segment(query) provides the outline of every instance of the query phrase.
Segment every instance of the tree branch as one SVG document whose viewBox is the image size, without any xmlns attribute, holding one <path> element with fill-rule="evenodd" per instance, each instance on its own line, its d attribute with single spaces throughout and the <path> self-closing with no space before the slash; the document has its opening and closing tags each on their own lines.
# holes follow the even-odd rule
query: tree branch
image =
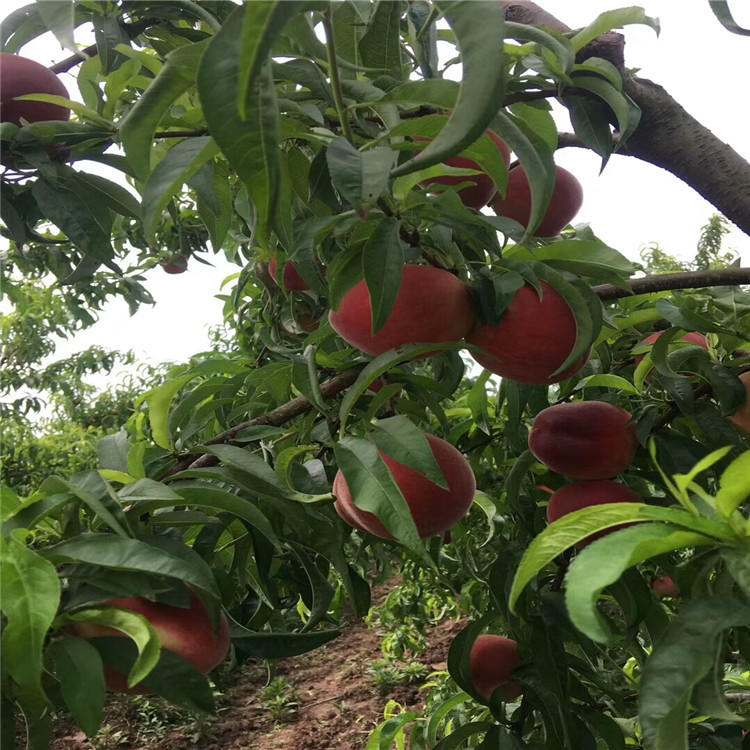
<svg viewBox="0 0 750 750">
<path fill-rule="evenodd" d="M 677 289 L 687 289 L 717 286 L 733 286 L 743 284 L 750 284 L 750 268 L 724 268 L 726 269 L 706 270 L 654 275 L 631 279 L 627 282 L 629 289 L 623 289 L 607 284 L 593 287 L 593 291 L 603 300 L 617 299 L 634 295 Z"/>
<path fill-rule="evenodd" d="M 243 430 L 251 427 L 264 425 L 273 426 L 280 426 L 291 420 L 308 412 L 313 408 L 313 404 L 304 396 L 300 396 L 265 414 L 237 425 L 205 442 L 205 445 L 211 445 L 229 443 Z M 326 400 L 333 398 L 353 384 L 364 367 L 354 367 L 340 373 L 321 384 L 320 391 L 322 398 Z M 170 476 L 189 468 L 194 469 L 218 464 L 220 459 L 210 454 L 202 454 L 196 458 L 194 455 L 184 458 L 168 471 L 166 476 Z"/>
</svg>

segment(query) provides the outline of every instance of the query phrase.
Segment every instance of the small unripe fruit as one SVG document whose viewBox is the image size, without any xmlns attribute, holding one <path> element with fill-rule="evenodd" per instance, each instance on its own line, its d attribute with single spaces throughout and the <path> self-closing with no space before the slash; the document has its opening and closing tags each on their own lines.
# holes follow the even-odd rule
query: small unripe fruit
<svg viewBox="0 0 750 750">
<path fill-rule="evenodd" d="M 153 627 L 159 636 L 162 647 L 177 654 L 187 661 L 202 674 L 207 674 L 223 660 L 230 646 L 229 626 L 225 615 L 221 613 L 218 632 L 214 630 L 207 610 L 194 591 L 189 590 L 189 608 L 177 607 L 139 597 L 123 598 L 105 602 L 102 606 L 112 606 L 143 615 Z M 101 637 L 127 637 L 124 633 L 109 627 L 92 623 L 79 622 L 71 624 L 70 631 L 75 635 L 87 639 Z M 106 688 L 112 692 L 149 692 L 142 684 L 132 690 L 128 688 L 126 676 L 109 667 L 105 667 Z"/>
<path fill-rule="evenodd" d="M 542 282 L 542 299 L 530 284 L 520 288 L 515 294 L 503 317 L 497 325 L 482 324 L 478 321 L 466 339 L 468 343 L 481 347 L 482 353 L 472 352 L 472 357 L 485 368 L 508 379 L 525 384 L 548 385 L 567 379 L 582 369 L 591 354 L 586 353 L 569 367 L 558 375 L 552 375 L 565 361 L 575 346 L 577 330 L 573 312 L 563 297 L 546 282 Z"/>
<path fill-rule="evenodd" d="M 308 290 L 311 288 L 300 275 L 293 263 L 291 261 L 287 261 L 284 266 L 283 275 L 284 286 L 287 291 L 303 291 Z M 274 256 L 269 263 L 269 273 L 274 282 L 278 283 L 277 274 L 277 260 Z"/>
<path fill-rule="evenodd" d="M 743 406 L 728 418 L 731 423 L 740 431 L 746 434 L 750 435 L 750 371 L 739 374 L 739 378 L 745 386 L 746 394 L 746 400 Z"/>
<path fill-rule="evenodd" d="M 513 671 L 520 666 L 521 662 L 517 641 L 502 636 L 485 634 L 478 637 L 473 643 L 470 655 L 470 676 L 475 689 L 488 702 L 494 690 L 501 686 L 504 687 L 503 696 L 506 701 L 512 701 L 521 695 L 524 690 L 523 686 L 511 679 Z"/>
<path fill-rule="evenodd" d="M 568 225 L 577 214 L 583 203 L 583 192 L 581 184 L 574 175 L 560 167 L 556 167 L 556 177 L 553 192 L 545 214 L 534 234 L 541 237 L 549 237 L 557 235 Z M 531 215 L 531 190 L 526 173 L 520 165 L 510 170 L 505 198 L 498 194 L 492 202 L 492 207 L 497 215 L 513 219 L 526 227 Z"/>
<path fill-rule="evenodd" d="M 641 503 L 642 499 L 632 490 L 626 486 L 609 480 L 576 482 L 563 487 L 551 496 L 547 508 L 547 520 L 551 523 L 570 513 L 590 506 L 617 503 Z M 576 548 L 581 549 L 598 539 L 632 524 L 621 524 L 589 536 L 576 544 Z"/>
<path fill-rule="evenodd" d="M 403 269 L 403 278 L 393 309 L 385 324 L 376 334 L 372 335 L 372 309 L 369 291 L 364 279 L 346 293 L 340 303 L 338 310 L 329 312 L 330 324 L 345 341 L 370 355 L 378 355 L 393 349 L 399 349 L 408 344 L 427 344 L 459 341 L 470 331 L 475 319 L 469 290 L 466 284 L 448 271 L 428 266 L 406 265 Z"/>
<path fill-rule="evenodd" d="M 34 60 L 7 53 L 0 53 L 0 121 L 10 122 L 20 126 L 22 119 L 30 123 L 51 120 L 67 121 L 70 117 L 70 109 L 54 104 L 35 101 L 16 101 L 15 97 L 31 94 L 49 94 L 70 98 L 67 89 L 52 71 Z"/>
<path fill-rule="evenodd" d="M 455 447 L 440 438 L 427 434 L 427 438 L 436 461 L 449 485 L 447 489 L 437 485 L 413 469 L 380 452 L 381 456 L 404 496 L 420 536 L 424 538 L 445 532 L 468 513 L 472 505 L 476 488 L 475 476 L 467 460 Z M 377 516 L 356 506 L 343 472 L 339 471 L 334 478 L 333 493 L 336 498 L 334 506 L 341 518 L 355 528 L 389 540 L 393 538 Z"/>
<path fill-rule="evenodd" d="M 635 425 L 629 412 L 606 402 L 593 401 L 556 404 L 543 410 L 536 416 L 529 437 L 529 448 L 536 458 L 551 470 L 568 477 L 580 479 L 609 479 L 624 471 L 634 459 L 638 444 L 635 434 Z"/>
<path fill-rule="evenodd" d="M 479 170 L 477 175 L 434 177 L 419 183 L 422 188 L 429 189 L 436 185 L 441 186 L 456 186 L 463 182 L 473 182 L 473 185 L 468 185 L 458 191 L 458 195 L 465 206 L 479 211 L 483 207 L 488 204 L 497 191 L 490 176 L 486 174 L 478 164 L 472 160 L 461 156 L 455 156 L 446 160 L 445 164 L 452 167 Z M 487 130 L 486 133 L 494 142 L 501 154 L 507 168 L 510 163 L 510 150 L 506 143 L 493 131 Z M 415 138 L 416 141 L 427 140 L 422 138 Z"/>
</svg>

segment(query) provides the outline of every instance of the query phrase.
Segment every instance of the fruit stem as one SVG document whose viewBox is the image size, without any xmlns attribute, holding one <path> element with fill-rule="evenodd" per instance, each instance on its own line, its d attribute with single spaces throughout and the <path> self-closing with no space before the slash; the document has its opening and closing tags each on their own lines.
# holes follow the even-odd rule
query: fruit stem
<svg viewBox="0 0 750 750">
<path fill-rule="evenodd" d="M 336 55 L 335 39 L 330 5 L 323 14 L 323 26 L 325 34 L 328 57 L 328 61 L 329 73 L 334 101 L 340 122 L 343 135 L 354 146 L 354 139 L 349 120 L 347 108 L 344 101 Z"/>
</svg>

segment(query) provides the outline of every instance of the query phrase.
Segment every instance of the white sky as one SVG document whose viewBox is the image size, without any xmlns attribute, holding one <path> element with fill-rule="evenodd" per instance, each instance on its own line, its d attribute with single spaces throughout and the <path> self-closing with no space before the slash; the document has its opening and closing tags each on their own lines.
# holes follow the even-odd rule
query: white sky
<svg viewBox="0 0 750 750">
<path fill-rule="evenodd" d="M 648 27 L 626 27 L 626 65 L 665 87 L 690 113 L 743 156 L 750 160 L 750 141 L 747 137 L 748 102 L 744 73 L 750 53 L 750 38 L 728 33 L 709 10 L 708 0 L 648 0 L 642 3 L 649 15 L 661 18 L 662 31 L 659 39 Z M 556 157 L 557 163 L 575 173 L 584 186 L 585 201 L 575 222 L 589 222 L 602 239 L 635 261 L 642 246 L 656 241 L 666 252 L 687 259 L 693 257 L 700 229 L 715 210 L 691 189 L 667 172 L 629 157 L 613 157 L 601 176 L 598 156 L 581 149 L 562 149 Z M 56 357 L 68 356 L 93 344 L 124 350 L 133 349 L 142 361 L 182 360 L 208 346 L 207 327 L 220 323 L 222 303 L 215 298 L 224 277 L 239 270 L 219 256 L 210 257 L 216 268 L 193 262 L 185 274 L 168 276 L 158 267 L 149 272 L 146 284 L 157 302 L 155 307 L 145 306 L 131 318 L 123 301 L 110 301 L 97 324 L 59 346 Z M 586 25 L 602 12 L 620 6 L 612 0 L 537 0 L 539 4 L 573 28 Z M 28 44 L 20 52 L 47 65 L 69 56 L 53 38 Z M 744 265 L 750 265 L 750 238 L 734 228 L 725 245 L 740 254 Z M 737 0 L 731 3 L 737 22 L 750 28 L 750 4 Z M 17 0 L 3 0 L 4 14 L 28 3 Z M 71 92 L 77 90 L 71 76 L 61 76 Z"/>
</svg>

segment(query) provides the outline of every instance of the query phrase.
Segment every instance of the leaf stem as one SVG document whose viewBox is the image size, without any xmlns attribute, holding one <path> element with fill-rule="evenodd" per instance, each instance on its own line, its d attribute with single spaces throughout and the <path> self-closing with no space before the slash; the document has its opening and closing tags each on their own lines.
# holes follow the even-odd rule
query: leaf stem
<svg viewBox="0 0 750 750">
<path fill-rule="evenodd" d="M 335 39 L 330 5 L 323 14 L 323 25 L 326 38 L 326 44 L 328 56 L 328 63 L 329 73 L 334 101 L 340 122 L 343 135 L 354 146 L 354 139 L 349 120 L 347 109 L 344 103 L 343 94 L 336 55 Z"/>
</svg>

